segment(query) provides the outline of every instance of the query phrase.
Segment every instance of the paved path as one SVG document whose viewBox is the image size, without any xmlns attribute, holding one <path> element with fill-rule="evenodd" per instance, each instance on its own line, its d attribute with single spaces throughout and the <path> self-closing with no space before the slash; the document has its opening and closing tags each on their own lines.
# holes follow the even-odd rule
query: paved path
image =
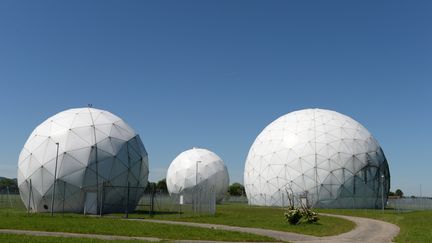
<svg viewBox="0 0 432 243">
<path fill-rule="evenodd" d="M 391 242 L 394 237 L 398 235 L 400 228 L 393 224 L 386 222 L 378 220 L 366 218 L 339 215 L 329 214 L 320 214 L 323 215 L 337 217 L 352 221 L 356 223 L 356 227 L 351 231 L 336 236 L 322 237 L 316 240 L 308 241 L 301 241 L 304 242 L 331 242 Z"/>
<path fill-rule="evenodd" d="M 214 229 L 242 232 L 256 234 L 271 237 L 283 241 L 310 243 L 315 242 L 328 243 L 357 242 L 390 242 L 399 232 L 399 227 L 389 223 L 377 220 L 357 217 L 328 214 L 321 214 L 323 215 L 337 217 L 349 220 L 356 223 L 356 227 L 351 231 L 336 236 L 320 237 L 311 236 L 294 233 L 263 229 L 211 224 L 187 222 L 144 219 L 125 219 L 128 220 L 141 221 L 167 224 L 182 225 Z M 135 237 L 110 235 L 88 234 L 57 232 L 52 232 L 25 230 L 0 229 L 0 233 L 42 236 L 68 237 L 81 238 L 92 238 L 106 240 L 133 240 L 156 241 L 160 241 L 161 239 L 150 237 Z M 205 243 L 218 242 L 216 241 L 182 240 L 178 240 L 179 243 L 193 242 L 198 243 Z"/>
</svg>

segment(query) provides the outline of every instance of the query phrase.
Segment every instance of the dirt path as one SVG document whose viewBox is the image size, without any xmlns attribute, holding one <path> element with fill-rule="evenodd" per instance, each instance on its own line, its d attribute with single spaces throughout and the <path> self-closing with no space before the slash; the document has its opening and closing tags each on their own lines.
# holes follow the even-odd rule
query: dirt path
<svg viewBox="0 0 432 243">
<path fill-rule="evenodd" d="M 205 228 L 249 233 L 271 237 L 282 241 L 310 243 L 311 242 L 331 243 L 354 242 L 390 242 L 399 232 L 399 227 L 389 223 L 377 220 L 357 217 L 328 214 L 321 214 L 323 215 L 337 217 L 349 220 L 356 223 L 356 227 L 351 231 L 336 236 L 320 237 L 311 236 L 294 233 L 263 229 L 232 226 L 211 224 L 187 222 L 144 219 L 125 219 L 128 220 L 141 221 L 166 224 L 182 225 Z M 0 229 L 0 233 L 9 234 L 15 234 L 39 236 L 69 237 L 78 238 L 90 238 L 106 240 L 131 240 L 154 241 L 159 241 L 162 239 L 151 237 L 137 237 L 91 234 L 72 233 L 60 232 L 50 232 L 26 230 Z M 218 242 L 216 241 L 179 240 L 177 242 L 185 243 L 188 242 L 203 243 Z"/>
</svg>

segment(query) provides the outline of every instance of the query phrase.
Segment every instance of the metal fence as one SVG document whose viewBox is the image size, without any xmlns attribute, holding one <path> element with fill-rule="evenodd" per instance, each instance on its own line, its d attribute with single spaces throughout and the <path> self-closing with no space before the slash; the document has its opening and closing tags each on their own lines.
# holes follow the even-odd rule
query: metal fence
<svg viewBox="0 0 432 243">
<path fill-rule="evenodd" d="M 16 190 L 10 190 L 9 187 L 5 187 L 0 189 L 0 208 L 6 208 L 21 209 L 25 209 L 24 204 L 23 204 L 20 196 L 18 191 Z"/>
<path fill-rule="evenodd" d="M 232 196 L 228 195 L 223 198 L 222 203 L 235 203 L 244 204 L 248 204 L 248 200 L 246 196 Z"/>
<path fill-rule="evenodd" d="M 107 186 L 102 189 L 101 204 L 99 210 L 100 215 L 116 213 L 124 213 L 124 217 L 128 217 L 130 213 L 152 216 L 159 214 L 167 214 L 176 215 L 179 217 L 198 215 L 214 215 L 216 211 L 216 202 L 215 193 L 212 191 L 207 191 L 197 190 L 192 193 L 187 195 L 177 194 L 170 195 L 165 191 L 159 191 L 154 188 Z M 186 200 L 186 197 L 192 197 L 194 200 Z"/>
<path fill-rule="evenodd" d="M 422 197 L 424 198 L 406 198 L 392 199 L 388 199 L 387 207 L 394 208 L 392 209 L 399 210 L 432 210 L 432 198 L 428 198 Z"/>
</svg>

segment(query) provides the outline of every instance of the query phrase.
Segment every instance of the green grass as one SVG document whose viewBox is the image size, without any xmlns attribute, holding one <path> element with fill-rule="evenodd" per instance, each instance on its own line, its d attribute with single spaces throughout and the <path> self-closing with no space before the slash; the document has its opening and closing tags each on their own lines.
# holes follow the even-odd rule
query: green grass
<svg viewBox="0 0 432 243">
<path fill-rule="evenodd" d="M 88 217 L 76 214 L 55 215 L 54 217 L 50 217 L 49 214 L 32 214 L 28 215 L 24 212 L 20 210 L 0 209 L 0 228 L 7 229 L 17 229 L 60 232 L 85 233 L 112 235 L 135 236 L 140 236 L 155 237 L 163 239 L 178 239 L 201 240 L 241 241 L 275 241 L 272 238 L 245 233 L 227 231 L 175 225 L 160 224 L 154 223 L 134 221 L 129 221 L 121 219 L 111 218 Z"/>
<path fill-rule="evenodd" d="M 393 210 L 386 210 L 383 212 L 380 210 L 365 210 L 359 209 L 355 210 L 333 209 L 321 209 L 320 212 L 326 213 L 330 213 L 354 216 L 364 217 L 376 219 L 386 221 L 398 225 L 400 228 L 400 232 L 398 236 L 394 239 L 397 242 L 432 242 L 432 210 L 425 211 L 421 211 L 401 212 Z"/>
<path fill-rule="evenodd" d="M 310 224 L 290 225 L 284 221 L 284 214 L 285 210 L 282 208 L 258 207 L 241 204 L 223 204 L 217 206 L 217 212 L 215 216 L 207 216 L 193 217 L 189 216 L 180 218 L 178 215 L 172 215 L 168 214 L 164 215 L 155 215 L 153 219 L 163 219 L 179 221 L 183 221 L 204 223 L 221 224 L 234 226 L 251 227 L 268 229 L 292 232 L 316 236 L 324 236 L 335 235 L 350 231 L 355 227 L 354 223 L 350 221 L 333 217 L 320 216 L 320 221 L 316 224 Z"/>
<path fill-rule="evenodd" d="M 0 242 L 5 242 L 18 243 L 22 242 L 23 243 L 33 242 L 31 243 L 51 243 L 51 242 L 55 243 L 59 242 L 66 243 L 95 243 L 112 242 L 114 241 L 101 240 L 97 239 L 81 238 L 68 238 L 64 237 L 42 236 L 31 236 L 25 235 L 5 234 L 0 234 Z M 114 242 L 130 242 L 132 241 L 121 240 L 117 240 Z M 146 242 L 144 241 L 138 241 L 141 242 Z"/>
</svg>

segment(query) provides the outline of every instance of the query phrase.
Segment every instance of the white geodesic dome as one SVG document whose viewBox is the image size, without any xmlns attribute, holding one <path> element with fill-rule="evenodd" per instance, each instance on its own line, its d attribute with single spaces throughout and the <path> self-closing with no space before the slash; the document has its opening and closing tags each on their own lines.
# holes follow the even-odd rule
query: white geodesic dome
<svg viewBox="0 0 432 243">
<path fill-rule="evenodd" d="M 168 168 L 166 180 L 168 190 L 170 194 L 175 196 L 182 195 L 185 203 L 192 203 L 194 197 L 198 193 L 202 194 L 205 193 L 214 193 L 216 202 L 220 202 L 227 192 L 229 184 L 229 177 L 227 169 L 222 159 L 217 155 L 211 151 L 201 148 L 193 148 L 183 152 L 174 159 Z"/>
<path fill-rule="evenodd" d="M 100 207 L 104 207 L 104 211 L 122 211 L 125 207 L 124 201 L 126 197 L 126 187 L 146 187 L 148 177 L 148 155 L 138 134 L 120 118 L 107 111 L 91 108 L 68 109 L 49 118 L 33 130 L 19 156 L 18 169 L 18 184 L 22 200 L 29 209 L 36 212 L 42 212 L 51 211 L 51 205 L 54 187 L 55 187 L 53 211 L 78 212 L 96 213 Z M 130 190 L 128 206 L 133 210 L 142 194 L 143 190 Z"/>
<path fill-rule="evenodd" d="M 387 198 L 390 182 L 390 176 L 387 161 L 381 148 L 378 143 L 365 127 L 348 116 L 333 111 L 321 109 L 306 109 L 289 113 L 279 118 L 267 126 L 258 136 L 250 149 L 245 165 L 244 178 L 245 189 L 250 204 L 255 205 L 285 206 L 289 204 L 288 195 L 293 195 L 296 203 L 303 198 L 308 199 L 309 203 L 317 207 L 338 208 L 379 208 Z"/>
</svg>

